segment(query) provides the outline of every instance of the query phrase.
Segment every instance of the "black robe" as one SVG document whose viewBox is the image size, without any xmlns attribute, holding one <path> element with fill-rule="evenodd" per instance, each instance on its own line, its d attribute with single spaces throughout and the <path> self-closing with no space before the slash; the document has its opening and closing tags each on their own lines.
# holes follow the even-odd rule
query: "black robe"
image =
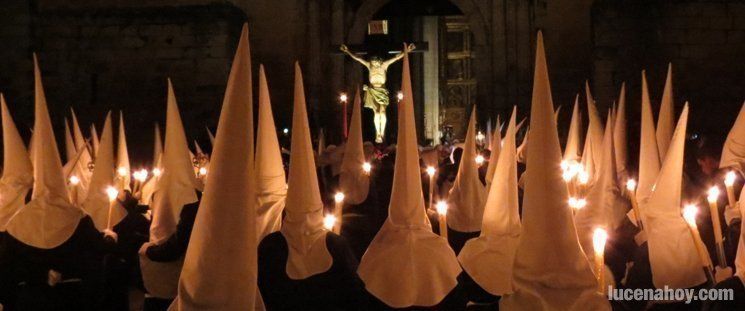
<svg viewBox="0 0 745 311">
<path fill-rule="evenodd" d="M 730 289 L 733 293 L 733 300 L 725 300 L 709 301 L 705 302 L 703 310 L 708 311 L 714 311 L 745 310 L 745 286 L 740 278 L 736 276 L 733 276 L 719 283 L 715 287 L 715 289 Z"/>
<path fill-rule="evenodd" d="M 41 249 L 27 245 L 9 235 L 6 238 L 6 252 L 11 255 L 6 256 L 5 262 L 12 273 L 8 276 L 16 286 L 17 294 L 13 301 L 6 306 L 6 310 L 104 310 L 104 297 L 102 290 L 104 282 L 103 271 L 103 257 L 114 249 L 115 244 L 112 240 L 104 238 L 103 234 L 96 229 L 90 217 L 87 216 L 81 219 L 75 231 L 69 239 L 57 247 L 50 249 Z M 59 272 L 62 277 L 62 282 L 52 287 L 47 284 L 50 269 Z"/>
<path fill-rule="evenodd" d="M 377 310 L 382 307 L 364 290 L 364 285 L 356 273 L 358 263 L 345 239 L 331 232 L 326 235 L 326 244 L 333 261 L 331 268 L 325 272 L 314 275 L 302 280 L 291 280 L 286 272 L 286 265 L 289 251 L 287 241 L 280 232 L 275 232 L 263 238 L 258 248 L 258 285 L 267 310 Z"/>
<path fill-rule="evenodd" d="M 154 245 L 149 247 L 146 252 L 147 257 L 152 261 L 159 262 L 170 262 L 175 261 L 181 258 L 185 255 L 186 251 L 194 224 L 199 207 L 199 201 L 183 206 L 175 233 L 170 236 L 165 242 L 158 245 Z"/>
</svg>

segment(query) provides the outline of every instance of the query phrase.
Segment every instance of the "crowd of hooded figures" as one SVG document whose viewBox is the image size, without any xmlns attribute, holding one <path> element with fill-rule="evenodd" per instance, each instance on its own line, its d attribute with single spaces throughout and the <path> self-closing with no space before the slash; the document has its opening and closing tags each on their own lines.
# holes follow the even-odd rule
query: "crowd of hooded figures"
<svg viewBox="0 0 745 311">
<path fill-rule="evenodd" d="M 745 166 L 745 107 L 725 140 L 702 135 L 693 141 L 687 133 L 688 103 L 676 116 L 670 67 L 655 123 L 646 78 L 642 73 L 638 146 L 627 138 L 627 102 L 624 85 L 606 118 L 601 117 L 587 84 L 584 110 L 576 98 L 566 132 L 552 100 L 542 34 L 537 35 L 532 99 L 529 112 L 512 109 L 505 122 L 486 126 L 486 136 L 478 132 L 474 107 L 463 143 L 418 147 L 408 54 L 404 53 L 396 142 L 385 146 L 363 142 L 360 94 L 355 95 L 347 141 L 327 148 L 321 136 L 315 148 L 311 136 L 300 64 L 295 65 L 294 98 L 289 146 L 277 136 L 264 68 L 259 66 L 258 106 L 254 102 L 248 27 L 244 26 L 231 69 L 215 136 L 210 133 L 211 149 L 190 149 L 180 116 L 173 84 L 168 81 L 164 144 L 156 125 L 154 154 L 150 171 L 130 167 L 122 114 L 115 134 L 111 113 L 85 137 L 74 114 L 66 124 L 64 166 L 53 134 L 38 60 L 34 55 L 35 115 L 32 138 L 24 142 L 2 97 L 3 172 L 0 181 L 0 303 L 3 310 L 353 310 L 418 309 L 447 310 L 745 310 L 745 247 L 741 225 L 745 210 L 737 204 Z M 724 300 L 620 299 L 608 289 L 725 289 L 731 294 Z M 518 112 L 529 117 L 529 122 L 518 122 Z M 582 127 L 582 110 L 590 123 Z"/>
</svg>

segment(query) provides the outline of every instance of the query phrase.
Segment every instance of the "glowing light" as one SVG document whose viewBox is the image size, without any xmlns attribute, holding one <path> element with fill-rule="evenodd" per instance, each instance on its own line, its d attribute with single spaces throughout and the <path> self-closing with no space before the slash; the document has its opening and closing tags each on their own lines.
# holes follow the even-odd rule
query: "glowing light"
<svg viewBox="0 0 745 311">
<path fill-rule="evenodd" d="M 698 208 L 695 204 L 689 204 L 684 207 L 683 212 L 683 217 L 688 224 L 691 228 L 697 228 L 696 219 L 696 217 L 698 213 Z"/>
<path fill-rule="evenodd" d="M 724 182 L 726 186 L 730 187 L 734 184 L 736 177 L 736 173 L 732 171 L 729 171 L 725 176 Z"/>
<path fill-rule="evenodd" d="M 340 101 L 343 102 L 347 102 L 348 98 L 346 93 L 340 93 L 339 98 Z"/>
<path fill-rule="evenodd" d="M 72 175 L 69 179 L 69 183 L 74 186 L 78 185 L 80 183 L 80 179 L 76 175 Z"/>
<path fill-rule="evenodd" d="M 207 175 L 207 168 L 204 167 L 200 167 L 198 172 L 200 176 L 204 177 L 205 176 Z"/>
<path fill-rule="evenodd" d="M 115 187 L 111 186 L 110 186 L 106 188 L 106 192 L 109 199 L 109 201 L 114 201 L 117 197 L 119 192 Z"/>
<path fill-rule="evenodd" d="M 562 174 L 562 179 L 566 182 L 568 183 L 569 182 L 572 180 L 573 176 L 569 170 L 564 170 Z"/>
<path fill-rule="evenodd" d="M 141 169 L 141 170 L 134 172 L 133 175 L 134 179 L 140 182 L 144 182 L 147 179 L 148 175 L 148 171 L 144 169 Z"/>
<path fill-rule="evenodd" d="M 330 231 L 333 230 L 334 227 L 337 220 L 337 219 L 334 215 L 330 214 L 328 214 L 324 217 L 323 221 L 323 225 L 325 229 Z"/>
<path fill-rule="evenodd" d="M 593 246 L 594 250 L 597 255 L 602 255 L 604 252 L 605 247 L 608 236 L 607 231 L 601 228 L 598 228 L 594 230 L 593 235 Z"/>
<path fill-rule="evenodd" d="M 404 97 L 403 93 L 399 91 L 397 94 L 397 98 L 400 102 Z"/>
<path fill-rule="evenodd" d="M 708 202 L 712 203 L 717 201 L 720 194 L 720 191 L 718 187 L 714 186 L 710 188 L 709 187 L 707 199 L 709 201 Z"/>
<path fill-rule="evenodd" d="M 283 130 L 283 134 L 285 134 L 285 135 L 289 133 L 289 129 L 288 128 L 284 128 Z"/>
<path fill-rule="evenodd" d="M 637 182 L 633 179 L 628 179 L 626 183 L 626 189 L 631 192 L 635 191 L 637 184 Z"/>
<path fill-rule="evenodd" d="M 158 168 L 154 168 L 152 171 L 153 176 L 158 177 L 160 177 L 162 174 L 162 170 Z"/>
<path fill-rule="evenodd" d="M 476 164 L 480 165 L 484 163 L 485 159 L 484 156 L 479 154 L 479 155 L 476 156 L 475 160 Z"/>
<path fill-rule="evenodd" d="M 583 169 L 577 173 L 578 182 L 583 185 L 588 183 L 589 182 L 590 174 Z"/>
<path fill-rule="evenodd" d="M 362 166 L 363 171 L 368 174 L 371 172 L 372 167 L 370 163 L 368 162 L 364 162 Z"/>
<path fill-rule="evenodd" d="M 445 201 L 438 201 L 436 205 L 436 210 L 439 215 L 443 215 L 443 216 L 447 215 L 448 205 Z"/>
<path fill-rule="evenodd" d="M 483 141 L 485 139 L 485 135 L 480 131 L 479 131 L 476 136 L 476 139 L 480 141 Z"/>
<path fill-rule="evenodd" d="M 430 176 L 428 177 L 433 177 L 435 175 L 436 171 L 435 167 L 431 166 L 428 166 L 426 169 L 426 173 Z"/>
<path fill-rule="evenodd" d="M 584 208 L 587 204 L 587 203 L 586 199 L 582 198 L 569 197 L 568 202 L 569 207 L 574 208 L 572 209 L 578 210 Z"/>
<path fill-rule="evenodd" d="M 338 192 L 334 195 L 334 199 L 336 203 L 342 203 L 344 201 L 345 197 L 344 193 L 340 192 Z"/>
<path fill-rule="evenodd" d="M 560 166 L 562 170 L 562 171 L 567 172 L 570 166 L 569 162 L 565 160 L 563 160 L 562 162 L 561 160 Z"/>
<path fill-rule="evenodd" d="M 117 174 L 121 177 L 127 176 L 129 174 L 127 168 L 125 167 L 121 167 L 117 168 Z"/>
</svg>

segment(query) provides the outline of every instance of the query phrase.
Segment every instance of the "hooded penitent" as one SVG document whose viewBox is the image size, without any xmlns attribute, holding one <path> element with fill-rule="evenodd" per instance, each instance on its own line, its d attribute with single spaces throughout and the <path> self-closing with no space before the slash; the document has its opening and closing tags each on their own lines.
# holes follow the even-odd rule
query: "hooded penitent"
<svg viewBox="0 0 745 311">
<path fill-rule="evenodd" d="M 255 186 L 251 68 L 247 26 L 245 23 L 233 62 L 222 107 L 215 144 L 212 153 L 212 161 L 204 194 L 189 243 L 179 283 L 178 295 L 169 310 L 253 310 L 256 299 L 257 257 L 256 252 L 257 244 L 255 222 Z"/>
<path fill-rule="evenodd" d="M 637 200 L 642 201 L 649 197 L 660 170 L 660 161 L 658 149 L 658 145 L 656 139 L 655 128 L 645 71 L 642 71 L 642 88 L 641 111 L 640 153 L 639 162 L 639 179 L 636 194 Z"/>
<path fill-rule="evenodd" d="M 597 293 L 597 286 L 593 272 L 580 246 L 572 217 L 572 212 L 566 204 L 568 194 L 563 181 L 560 165 L 562 158 L 553 112 L 552 101 L 542 37 L 539 31 L 538 36 L 530 122 L 531 134 L 527 166 L 530 173 L 527 177 L 522 212 L 522 228 L 513 266 L 513 285 L 516 293 L 503 296 L 500 302 L 500 310 L 610 310 L 607 298 Z"/>
<path fill-rule="evenodd" d="M 682 182 L 686 128 L 688 117 L 688 106 L 687 103 L 682 112 L 668 150 L 666 157 L 656 182 L 655 188 L 647 202 L 642 202 L 643 219 L 648 239 L 649 251 L 649 259 L 652 271 L 653 283 L 658 289 L 667 286 L 674 288 L 690 288 L 701 284 L 706 281 L 692 236 L 686 223 L 681 215 Z"/>
<path fill-rule="evenodd" d="M 595 253 L 593 249 L 593 233 L 596 228 L 601 228 L 612 233 L 620 224 L 629 208 L 618 186 L 613 136 L 614 119 L 609 114 L 606 125 L 601 153 L 602 161 L 598 166 L 598 175 L 587 196 L 587 206 L 577 211 L 575 218 L 575 222 L 580 243 L 588 259 L 594 258 Z"/>
<path fill-rule="evenodd" d="M 672 137 L 675 124 L 674 125 L 675 120 L 674 111 L 672 77 L 672 65 L 668 64 L 667 76 L 661 101 L 659 114 L 657 123 L 656 134 L 658 149 L 660 155 L 660 159 L 664 159 Z"/>
<path fill-rule="evenodd" d="M 527 159 L 528 140 L 530 132 L 530 126 L 528 126 L 528 127 L 525 131 L 521 144 L 518 146 L 516 150 L 517 162 L 522 163 L 526 163 Z"/>
<path fill-rule="evenodd" d="M 149 174 L 151 177 L 144 183 L 140 189 L 140 204 L 145 205 L 150 205 L 151 203 L 153 193 L 156 189 L 159 177 Z M 158 123 L 155 123 L 154 132 L 154 140 L 153 157 L 152 168 L 155 169 L 155 168 L 159 169 L 162 167 L 160 162 L 163 151 L 163 147 L 161 133 L 160 128 Z"/>
<path fill-rule="evenodd" d="M 481 230 L 482 218 L 484 211 L 484 202 L 486 198 L 486 190 L 479 177 L 479 166 L 475 160 L 477 154 L 475 138 L 476 134 L 476 107 L 474 105 L 468 127 L 464 148 L 457 175 L 448 197 L 448 203 L 449 207 L 447 220 L 448 226 L 454 230 L 461 232 L 476 232 Z"/>
<path fill-rule="evenodd" d="M 485 205 L 481 234 L 478 238 L 469 240 L 457 256 L 463 268 L 474 281 L 491 294 L 500 296 L 505 294 L 512 293 L 512 269 L 514 257 L 520 234 L 520 222 L 518 197 L 515 136 L 516 108 L 514 108 L 509 122 L 502 151 L 499 155 L 494 177 L 500 182 L 492 183 Z"/>
<path fill-rule="evenodd" d="M 33 170 L 30 158 L 22 139 L 11 116 L 4 98 L 0 93 L 0 106 L 2 115 L 3 155 L 3 165 L 2 176 L 0 179 L 0 232 L 6 231 L 6 225 L 10 219 L 25 203 L 26 195 L 33 185 Z"/>
<path fill-rule="evenodd" d="M 151 206 L 152 210 L 152 222 L 150 228 L 150 241 L 156 245 L 164 242 L 175 232 L 183 206 L 197 201 L 196 189 L 197 184 L 181 119 L 171 81 L 168 79 L 167 111 L 165 145 L 162 157 L 162 173 L 160 177 L 154 177 L 158 181 Z M 161 298 L 172 298 L 176 296 L 178 280 L 181 269 L 181 261 L 161 263 L 148 260 L 146 256 L 140 256 L 140 263 L 144 284 L 150 295 Z"/>
<path fill-rule="evenodd" d="M 73 140 L 76 150 L 75 156 L 71 159 L 66 160 L 69 161 L 64 164 L 63 170 L 65 179 L 73 175 L 77 176 L 80 180 L 76 188 L 77 195 L 80 199 L 86 197 L 92 173 L 89 166 L 93 159 L 89 151 L 88 144 L 83 135 L 74 110 L 71 108 Z"/>
<path fill-rule="evenodd" d="M 445 239 L 434 234 L 425 212 L 418 158 L 413 101 L 408 55 L 404 54 L 403 63 L 402 90 L 405 98 L 399 103 L 398 124 L 398 133 L 394 175 L 388 217 L 363 256 L 358 271 L 369 292 L 389 306 L 397 308 L 412 306 L 432 306 L 438 304 L 457 284 L 457 276 L 462 271 L 453 251 Z"/>
<path fill-rule="evenodd" d="M 626 117 L 626 96 L 625 83 L 623 83 L 619 95 L 617 111 L 615 115 L 615 123 L 613 126 L 613 138 L 615 153 L 615 158 L 617 174 L 619 178 L 627 177 L 627 140 Z"/>
<path fill-rule="evenodd" d="M 126 139 L 125 128 L 123 116 L 123 112 L 120 112 L 119 117 L 119 134 L 117 152 L 117 163 L 116 168 L 117 172 L 117 187 L 124 187 L 120 191 L 124 189 L 131 190 L 130 185 L 130 172 L 131 172 Z M 118 174 L 121 171 L 127 173 L 123 175 Z"/>
<path fill-rule="evenodd" d="M 736 255 L 735 262 L 735 266 L 736 276 L 738 276 L 741 282 L 745 285 L 745 221 L 741 221 L 740 234 Z M 740 212 L 741 220 L 745 218 L 745 207 L 741 206 L 745 204 L 745 191 L 741 191 L 738 203 Z"/>
<path fill-rule="evenodd" d="M 211 146 L 214 148 L 215 141 L 215 137 L 211 130 L 210 130 L 208 126 L 206 129 Z"/>
<path fill-rule="evenodd" d="M 369 187 L 369 175 L 363 171 L 362 167 L 366 160 L 363 147 L 361 108 L 361 102 L 358 88 L 355 94 L 352 111 L 352 116 L 347 143 L 345 144 L 343 157 L 340 170 L 339 188 L 345 195 L 345 202 L 354 205 L 364 202 L 368 195 Z"/>
<path fill-rule="evenodd" d="M 575 96 L 575 101 L 571 119 L 563 158 L 566 161 L 577 161 L 581 158 L 580 149 L 581 135 L 582 127 L 582 123 L 581 116 L 579 110 L 579 95 Z"/>
<path fill-rule="evenodd" d="M 111 118 L 110 113 L 108 113 L 104 125 L 100 147 L 100 151 L 95 161 L 95 165 L 90 184 L 89 193 L 82 205 L 83 210 L 89 215 L 93 221 L 96 228 L 100 231 L 107 229 L 109 217 L 109 208 L 110 204 L 106 189 L 111 186 L 115 185 L 115 175 L 113 133 L 111 123 Z M 115 204 L 111 211 L 111 228 L 119 223 L 127 214 L 126 210 L 119 204 Z"/>
<path fill-rule="evenodd" d="M 35 115 L 33 149 L 31 160 L 33 167 L 33 191 L 31 201 L 19 210 L 7 224 L 7 232 L 21 242 L 34 247 L 45 249 L 50 249 L 59 246 L 70 238 L 79 224 L 80 219 L 84 216 L 81 210 L 71 204 L 62 171 L 62 167 L 54 134 L 52 128 L 42 83 L 40 70 L 35 55 L 34 58 L 35 90 Z"/>
<path fill-rule="evenodd" d="M 154 138 L 153 161 L 153 167 L 159 167 L 160 165 L 161 156 L 163 152 L 163 145 L 160 127 L 158 123 L 155 123 L 154 130 Z"/>
<path fill-rule="evenodd" d="M 745 172 L 745 104 L 743 104 L 735 122 L 730 131 L 724 144 L 720 161 L 720 168 L 733 167 L 737 169 L 741 172 Z"/>
<path fill-rule="evenodd" d="M 280 231 L 287 242 L 289 251 L 286 268 L 287 275 L 294 280 L 301 280 L 326 271 L 332 266 L 332 258 L 326 246 L 326 235 L 328 231 L 323 228 L 323 204 L 320 193 L 309 129 L 302 76 L 299 65 L 295 63 L 295 79 L 294 100 L 288 192 L 285 205 L 285 214 Z"/>
<path fill-rule="evenodd" d="M 257 179 L 257 213 L 258 217 L 257 226 L 259 240 L 265 236 L 280 229 L 287 190 L 287 186 L 282 158 L 273 117 L 268 86 L 263 66 L 260 66 L 259 83 L 259 104 L 255 167 Z"/>
</svg>

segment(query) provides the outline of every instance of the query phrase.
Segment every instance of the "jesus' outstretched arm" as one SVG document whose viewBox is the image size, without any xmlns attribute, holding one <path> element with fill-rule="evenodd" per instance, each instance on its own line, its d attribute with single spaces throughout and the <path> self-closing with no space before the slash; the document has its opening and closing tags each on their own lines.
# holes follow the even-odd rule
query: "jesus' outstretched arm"
<svg viewBox="0 0 745 311">
<path fill-rule="evenodd" d="M 340 50 L 344 53 L 348 55 L 353 59 L 358 62 L 362 64 L 369 69 L 369 62 L 357 56 L 349 50 L 347 46 L 343 44 L 340 46 Z"/>
</svg>

